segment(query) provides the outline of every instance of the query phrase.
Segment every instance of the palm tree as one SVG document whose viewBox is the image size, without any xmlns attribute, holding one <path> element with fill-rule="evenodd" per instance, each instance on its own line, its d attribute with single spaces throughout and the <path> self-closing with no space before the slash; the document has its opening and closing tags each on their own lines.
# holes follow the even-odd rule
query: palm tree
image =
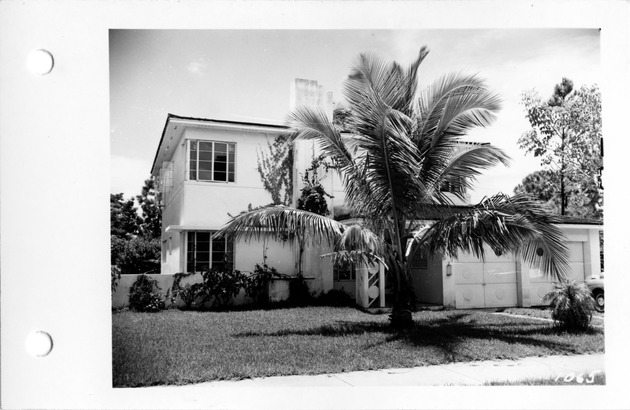
<svg viewBox="0 0 630 410">
<path fill-rule="evenodd" d="M 423 46 L 415 60 L 406 70 L 394 62 L 389 63 L 374 55 L 360 54 L 344 84 L 344 95 L 351 113 L 345 121 L 351 135 L 341 133 L 327 117 L 324 111 L 316 107 L 298 107 L 289 114 L 289 125 L 296 130 L 293 139 L 314 140 L 336 166 L 342 178 L 347 204 L 363 222 L 350 228 L 327 217 L 285 207 L 273 207 L 250 212 L 233 218 L 217 235 L 247 240 L 271 235 L 280 238 L 292 232 L 308 233 L 307 237 L 315 244 L 334 244 L 337 250 L 331 255 L 336 259 L 363 259 L 378 258 L 384 262 L 395 281 L 395 299 L 391 318 L 394 326 L 408 327 L 412 324 L 410 306 L 411 300 L 410 261 L 415 253 L 422 251 L 441 256 L 455 256 L 462 250 L 483 258 L 485 243 L 498 254 L 520 251 L 524 260 L 557 278 L 565 277 L 568 258 L 563 233 L 551 223 L 556 222 L 539 203 L 524 195 L 509 196 L 498 194 L 470 207 L 454 207 L 451 197 L 440 189 L 447 183 L 459 187 L 453 193 L 461 199 L 482 171 L 498 164 L 508 164 L 509 157 L 500 149 L 488 144 L 472 146 L 469 150 L 457 151 L 458 144 L 471 128 L 491 125 L 501 102 L 478 77 L 459 74 L 446 75 L 421 92 L 417 91 L 418 68 L 429 51 Z M 421 221 L 429 217 L 439 220 L 428 228 L 421 229 Z"/>
</svg>

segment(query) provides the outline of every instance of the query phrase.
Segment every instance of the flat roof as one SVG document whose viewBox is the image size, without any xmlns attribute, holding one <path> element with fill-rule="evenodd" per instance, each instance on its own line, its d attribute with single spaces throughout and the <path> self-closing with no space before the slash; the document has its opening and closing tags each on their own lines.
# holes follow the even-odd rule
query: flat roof
<svg viewBox="0 0 630 410">
<path fill-rule="evenodd" d="M 170 113 L 168 113 L 167 117 L 155 155 L 151 170 L 152 176 L 156 170 L 158 159 L 165 137 L 169 123 L 173 120 L 187 121 L 204 123 L 210 125 L 222 126 L 223 125 L 239 127 L 260 127 L 276 129 L 279 131 L 287 131 L 291 129 L 287 126 L 278 124 L 257 122 L 236 121 L 230 120 L 220 120 L 216 119 L 192 117 L 182 116 Z"/>
</svg>

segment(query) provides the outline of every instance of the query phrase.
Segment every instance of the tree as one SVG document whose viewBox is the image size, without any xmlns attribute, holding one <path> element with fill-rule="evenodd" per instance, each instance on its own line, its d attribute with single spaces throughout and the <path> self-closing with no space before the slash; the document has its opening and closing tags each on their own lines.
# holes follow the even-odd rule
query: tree
<svg viewBox="0 0 630 410">
<path fill-rule="evenodd" d="M 133 199 L 124 200 L 122 192 L 118 194 L 110 194 L 110 226 L 111 234 L 123 239 L 128 239 L 138 234 L 139 232 L 139 226 L 141 219 L 138 215 Z"/>
<path fill-rule="evenodd" d="M 528 194 L 535 199 L 544 203 L 553 213 L 560 214 L 560 196 L 559 177 L 557 172 L 546 170 L 539 170 L 528 175 L 522 180 L 521 184 L 517 185 L 514 189 L 514 194 Z"/>
<path fill-rule="evenodd" d="M 521 148 L 541 159 L 541 163 L 546 169 L 557 173 L 560 185 L 559 190 L 560 214 L 584 217 L 601 218 L 601 207 L 603 203 L 603 189 L 601 185 L 602 155 L 601 111 L 601 96 L 597 86 L 583 86 L 574 92 L 573 83 L 564 77 L 562 82 L 556 85 L 552 97 L 544 103 L 535 89 L 522 94 L 522 101 L 532 128 L 520 137 L 519 144 Z M 573 212 L 568 213 L 571 201 Z"/>
<path fill-rule="evenodd" d="M 157 239 L 161 238 L 161 209 L 158 203 L 158 193 L 156 187 L 156 179 L 152 177 L 145 180 L 142 189 L 141 194 L 135 197 L 140 205 L 142 212 L 142 220 L 139 226 L 141 235 L 149 239 L 157 238 Z"/>
<path fill-rule="evenodd" d="M 526 261 L 557 278 L 566 277 L 568 253 L 562 232 L 552 224 L 555 220 L 538 202 L 525 195 L 509 196 L 498 194 L 462 211 L 453 207 L 451 198 L 439 188 L 446 183 L 459 183 L 467 190 L 482 171 L 495 165 L 508 162 L 508 156 L 501 150 L 491 145 L 478 145 L 469 150 L 457 151 L 458 143 L 471 128 L 491 125 L 499 108 L 499 98 L 487 90 L 484 82 L 475 76 L 452 74 L 444 76 L 422 92 L 417 92 L 418 68 L 429 51 L 423 46 L 414 62 L 405 70 L 396 62 L 389 63 L 373 55 L 360 54 L 344 84 L 344 94 L 351 113 L 352 135 L 343 137 L 321 107 L 299 107 L 289 114 L 289 123 L 296 131 L 293 138 L 317 141 L 326 157 L 336 165 L 343 182 L 347 204 L 364 222 L 360 225 L 346 226 L 330 218 L 307 211 L 277 206 L 246 213 L 233 218 L 215 236 L 228 236 L 238 240 L 258 239 L 269 236 L 278 237 L 303 229 L 309 231 L 308 239 L 315 245 L 327 243 L 335 246 L 334 261 L 365 262 L 376 259 L 384 262 L 394 278 L 395 297 L 391 322 L 396 329 L 412 326 L 410 263 L 416 252 L 425 251 L 435 255 L 457 255 L 462 249 L 483 259 L 485 243 L 498 254 L 519 250 Z M 422 220 L 436 214 L 441 218 L 428 228 L 422 229 Z M 463 198 L 464 190 L 458 190 L 454 194 Z"/>
</svg>

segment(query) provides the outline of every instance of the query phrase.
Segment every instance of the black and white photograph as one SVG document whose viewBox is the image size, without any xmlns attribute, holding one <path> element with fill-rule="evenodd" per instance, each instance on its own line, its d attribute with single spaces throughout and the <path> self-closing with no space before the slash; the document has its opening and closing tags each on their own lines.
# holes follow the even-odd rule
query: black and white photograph
<svg viewBox="0 0 630 410">
<path fill-rule="evenodd" d="M 346 385 L 605 384 L 604 343 L 603 204 L 599 29 L 457 29 L 443 30 L 110 30 L 111 159 L 112 167 L 111 220 L 113 384 L 118 387 L 211 383 L 257 385 Z"/>
<path fill-rule="evenodd" d="M 619 389 L 623 384 L 624 320 L 624 232 L 623 147 L 623 104 L 616 100 L 627 93 L 628 52 L 616 52 L 630 42 L 619 30 L 622 1 L 584 2 L 582 11 L 565 2 L 459 2 L 333 1 L 153 2 L 18 3 L 0 3 L 0 83 L 2 299 L 2 408 L 624 408 Z"/>
</svg>

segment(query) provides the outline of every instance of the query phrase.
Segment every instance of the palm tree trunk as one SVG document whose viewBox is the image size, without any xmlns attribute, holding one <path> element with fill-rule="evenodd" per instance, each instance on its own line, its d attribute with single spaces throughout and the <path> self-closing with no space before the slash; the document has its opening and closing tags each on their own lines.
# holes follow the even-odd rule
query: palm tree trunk
<svg viewBox="0 0 630 410">
<path fill-rule="evenodd" d="M 393 269 L 396 280 L 396 289 L 395 298 L 390 318 L 392 327 L 395 329 L 400 330 L 408 329 L 413 326 L 413 322 L 411 312 L 411 295 L 410 282 L 406 270 L 399 259 L 401 255 L 397 255 L 390 258 L 389 264 L 391 269 Z"/>
</svg>

